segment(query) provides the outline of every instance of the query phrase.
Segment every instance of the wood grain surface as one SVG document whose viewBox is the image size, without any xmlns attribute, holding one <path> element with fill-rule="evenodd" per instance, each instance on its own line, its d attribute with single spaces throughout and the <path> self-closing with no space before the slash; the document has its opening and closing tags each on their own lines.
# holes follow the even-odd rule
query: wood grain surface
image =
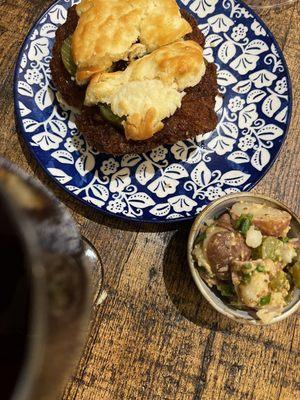
<svg viewBox="0 0 300 400">
<path fill-rule="evenodd" d="M 70 209 L 82 233 L 98 248 L 105 273 L 105 289 L 108 296 L 102 304 L 95 303 L 88 340 L 80 363 L 67 385 L 61 400 L 234 400 L 295 400 L 300 398 L 300 369 L 299 358 L 300 324 L 299 313 L 277 325 L 263 328 L 238 325 L 215 312 L 199 294 L 189 274 L 185 252 L 190 224 L 167 226 L 141 225 L 111 219 L 84 207 L 57 188 L 43 173 L 28 153 L 15 128 L 13 98 L 13 71 L 20 46 L 31 26 L 41 12 L 47 8 L 52 1 L 34 0 L 0 0 L 0 124 L 1 130 L 0 153 L 44 182 Z M 261 16 L 274 34 L 284 52 L 289 68 L 293 84 L 294 110 L 289 134 L 278 159 L 270 171 L 254 191 L 272 196 L 285 202 L 299 215 L 300 211 L 300 44 L 300 5 L 298 1 L 291 6 L 262 12 Z"/>
</svg>

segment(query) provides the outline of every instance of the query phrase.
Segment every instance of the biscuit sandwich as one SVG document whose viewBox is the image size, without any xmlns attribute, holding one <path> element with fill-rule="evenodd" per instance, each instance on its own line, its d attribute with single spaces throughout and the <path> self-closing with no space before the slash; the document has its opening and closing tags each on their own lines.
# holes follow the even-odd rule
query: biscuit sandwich
<svg viewBox="0 0 300 400">
<path fill-rule="evenodd" d="M 132 153 L 142 153 L 164 144 L 170 144 L 214 130 L 217 124 L 217 117 L 214 111 L 215 101 L 218 92 L 215 64 L 205 62 L 203 55 L 205 40 L 194 19 L 184 10 L 180 11 L 175 0 L 82 0 L 79 4 L 69 9 L 66 23 L 57 29 L 51 64 L 52 78 L 62 100 L 70 106 L 76 108 L 76 124 L 79 130 L 91 145 L 101 152 L 117 155 Z"/>
</svg>

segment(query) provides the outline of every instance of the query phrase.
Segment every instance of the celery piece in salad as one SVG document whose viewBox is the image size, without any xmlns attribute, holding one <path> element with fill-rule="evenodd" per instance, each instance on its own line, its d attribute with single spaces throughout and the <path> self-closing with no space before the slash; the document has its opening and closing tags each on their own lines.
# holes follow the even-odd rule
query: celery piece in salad
<svg viewBox="0 0 300 400">
<path fill-rule="evenodd" d="M 262 259 L 270 259 L 273 261 L 278 261 L 284 266 L 293 262 L 297 256 L 297 254 L 292 244 L 288 242 L 284 243 L 280 240 L 274 237 L 269 236 L 264 239 L 262 244 L 259 249 L 260 254 Z"/>
<path fill-rule="evenodd" d="M 287 274 L 283 271 L 279 271 L 276 277 L 273 278 L 270 282 L 270 288 L 275 291 L 281 291 L 286 288 L 289 289 L 289 282 L 287 276 Z"/>
<path fill-rule="evenodd" d="M 260 248 L 261 253 L 261 257 L 264 259 L 270 259 L 274 261 L 278 261 L 278 254 L 276 253 L 282 249 L 283 243 L 278 239 L 274 237 L 269 236 L 264 239 L 262 244 Z"/>
<path fill-rule="evenodd" d="M 238 219 L 236 222 L 235 227 L 241 234 L 245 236 L 250 227 L 252 223 L 253 217 L 253 215 L 249 214 L 246 215 L 242 214 Z"/>
</svg>

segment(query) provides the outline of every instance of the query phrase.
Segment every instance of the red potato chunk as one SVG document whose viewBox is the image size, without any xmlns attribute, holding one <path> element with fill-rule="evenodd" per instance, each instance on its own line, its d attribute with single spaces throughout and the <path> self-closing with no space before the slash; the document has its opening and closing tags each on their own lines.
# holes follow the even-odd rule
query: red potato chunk
<svg viewBox="0 0 300 400">
<path fill-rule="evenodd" d="M 229 214 L 228 213 L 224 213 L 216 220 L 215 225 L 219 227 L 221 227 L 230 231 L 234 231 L 234 227 L 233 227 L 231 218 Z"/>
<path fill-rule="evenodd" d="M 206 255 L 212 270 L 219 279 L 224 280 L 228 280 L 230 277 L 230 265 L 233 260 L 238 260 L 245 261 L 250 259 L 251 255 L 251 251 L 246 245 L 243 237 L 239 233 L 228 231 L 214 233 L 210 238 L 206 246 Z"/>
<path fill-rule="evenodd" d="M 245 215 L 249 214 L 253 216 L 252 223 L 260 230 L 262 234 L 267 236 L 282 237 L 286 236 L 289 229 L 291 219 L 291 215 L 285 211 L 277 209 L 261 204 L 254 203 L 248 202 L 238 202 L 233 205 L 230 211 L 232 218 L 236 221 L 241 215 Z"/>
</svg>

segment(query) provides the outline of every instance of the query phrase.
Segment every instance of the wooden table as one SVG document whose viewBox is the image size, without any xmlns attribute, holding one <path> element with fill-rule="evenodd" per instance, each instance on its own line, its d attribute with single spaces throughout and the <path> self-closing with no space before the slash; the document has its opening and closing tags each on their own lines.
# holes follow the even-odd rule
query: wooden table
<svg viewBox="0 0 300 400">
<path fill-rule="evenodd" d="M 52 2 L 39 0 L 0 0 L 0 122 L 1 130 L 0 153 L 43 181 L 69 207 L 83 234 L 94 243 L 100 253 L 105 275 L 105 289 L 108 296 L 101 305 L 95 303 L 88 342 L 79 366 L 66 388 L 62 399 L 67 400 L 197 400 L 295 400 L 300 398 L 299 348 L 300 328 L 299 313 L 277 325 L 264 328 L 237 325 L 214 311 L 199 294 L 189 274 L 185 253 L 187 237 L 190 224 L 169 227 L 128 223 L 109 218 L 85 208 L 58 189 L 44 174 L 24 148 L 24 144 L 17 134 L 15 127 L 12 85 L 14 68 L 18 51 L 27 32 L 37 17 Z M 300 41 L 300 2 L 289 7 L 260 13 L 262 17 L 274 34 L 284 52 L 292 76 L 294 97 L 294 112 L 289 134 L 280 156 L 271 170 L 254 191 L 269 195 L 287 202 L 296 213 L 300 213 Z"/>
</svg>

